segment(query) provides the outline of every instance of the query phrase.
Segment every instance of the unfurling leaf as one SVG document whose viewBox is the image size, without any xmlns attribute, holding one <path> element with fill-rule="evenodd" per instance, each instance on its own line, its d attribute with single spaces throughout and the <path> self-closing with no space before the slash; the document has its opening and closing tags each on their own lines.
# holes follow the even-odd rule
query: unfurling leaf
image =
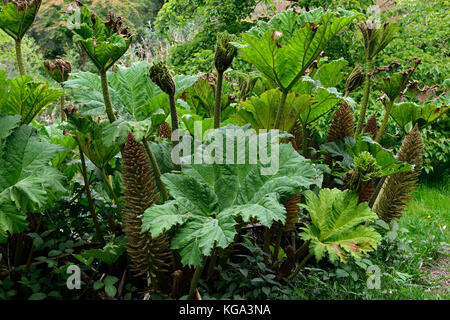
<svg viewBox="0 0 450 320">
<path fill-rule="evenodd" d="M 381 237 L 373 228 L 362 225 L 362 223 L 377 220 L 377 215 L 369 209 L 367 203 L 358 204 L 358 195 L 348 190 L 342 191 L 335 189 L 322 189 L 317 196 L 313 191 L 306 191 L 306 204 L 302 205 L 309 213 L 313 224 L 301 229 L 305 231 L 299 234 L 302 239 L 310 242 L 309 250 L 315 257 L 318 262 L 326 256 L 328 256 L 331 262 L 339 261 L 347 262 L 349 256 L 357 258 L 368 252 L 375 250 L 377 248 L 377 244 L 381 241 Z"/>
</svg>

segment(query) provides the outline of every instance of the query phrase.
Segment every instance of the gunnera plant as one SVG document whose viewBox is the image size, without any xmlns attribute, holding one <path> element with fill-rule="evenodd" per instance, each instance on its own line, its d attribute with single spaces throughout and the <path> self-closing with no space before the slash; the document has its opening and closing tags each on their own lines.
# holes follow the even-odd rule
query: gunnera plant
<svg viewBox="0 0 450 320">
<path fill-rule="evenodd" d="M 167 236 L 163 233 L 154 239 L 149 232 L 141 233 L 142 221 L 139 216 L 143 214 L 145 210 L 152 206 L 158 197 L 156 184 L 154 178 L 144 147 L 136 141 L 131 133 L 129 133 L 123 152 L 123 172 L 122 176 L 124 191 L 124 205 L 122 213 L 122 219 L 124 227 L 124 231 L 128 240 L 128 244 L 127 251 L 131 260 L 130 269 L 136 273 L 136 276 L 142 276 L 148 273 L 152 281 L 154 289 L 158 289 L 158 285 L 165 285 L 157 281 L 165 278 L 163 274 L 168 274 L 172 256 L 169 242 Z"/>
<path fill-rule="evenodd" d="M 407 134 L 398 153 L 398 160 L 415 166 L 413 170 L 401 172 L 395 174 L 387 177 L 381 190 L 374 204 L 373 209 L 382 219 L 388 222 L 395 218 L 400 218 L 407 203 L 411 200 L 414 195 L 414 191 L 421 171 L 424 147 L 421 135 L 417 123 L 412 130 Z"/>
</svg>

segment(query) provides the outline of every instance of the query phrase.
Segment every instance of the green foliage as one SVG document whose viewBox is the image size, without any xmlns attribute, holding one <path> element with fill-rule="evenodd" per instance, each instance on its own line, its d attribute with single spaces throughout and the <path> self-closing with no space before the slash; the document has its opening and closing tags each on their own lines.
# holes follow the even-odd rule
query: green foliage
<svg viewBox="0 0 450 320">
<path fill-rule="evenodd" d="M 45 78 L 40 74 L 41 64 L 43 59 L 41 50 L 32 37 L 26 35 L 22 40 L 22 53 L 24 62 L 27 67 L 28 73 L 33 75 L 34 79 L 41 81 Z M 14 40 L 7 35 L 4 31 L 0 30 L 0 69 L 5 70 L 7 74 L 10 78 L 19 77 L 19 72 L 16 60 L 16 56 Z"/>
<path fill-rule="evenodd" d="M 21 124 L 29 124 L 40 114 L 42 110 L 49 106 L 49 105 L 58 101 L 59 97 L 63 95 L 62 90 L 54 89 L 49 88 L 49 84 L 47 83 L 36 82 L 31 76 L 23 76 L 16 79 L 8 79 L 6 83 L 8 94 L 0 97 L 0 113 L 13 115 L 16 114 L 21 116 Z"/>
<path fill-rule="evenodd" d="M 93 120 L 89 117 L 79 117 L 75 115 L 69 115 L 67 124 L 64 125 L 65 129 L 76 139 L 85 155 L 96 167 L 101 169 L 105 167 L 120 150 L 117 145 L 113 144 L 106 146 L 102 138 L 104 130 L 109 125 L 108 121 L 103 121 L 99 123 Z"/>
<path fill-rule="evenodd" d="M 91 259 L 89 258 L 97 259 L 99 262 L 103 262 L 109 265 L 113 265 L 120 257 L 126 250 L 127 243 L 127 239 L 124 237 L 118 237 L 113 239 L 105 245 L 103 249 L 91 249 L 87 250 L 82 253 L 82 257 L 86 259 Z"/>
<path fill-rule="evenodd" d="M 199 290 L 204 299 L 229 299 L 240 300 L 244 299 L 253 300 L 280 299 L 288 299 L 292 293 L 293 289 L 290 283 L 285 284 L 276 280 L 276 276 L 270 268 L 264 262 L 268 255 L 261 248 L 254 246 L 248 238 L 244 238 L 244 241 L 235 245 L 236 254 L 241 254 L 242 259 L 238 263 L 228 260 L 224 265 L 217 266 L 218 278 L 210 284 L 202 282 Z M 243 255 L 241 250 L 245 250 Z"/>
<path fill-rule="evenodd" d="M 312 221 L 312 225 L 301 229 L 305 232 L 299 234 L 304 241 L 311 241 L 309 246 L 311 254 L 315 256 L 318 262 L 327 255 L 332 262 L 339 260 L 347 263 L 349 255 L 353 257 L 358 258 L 368 252 L 375 250 L 382 237 L 372 228 L 360 224 L 369 221 L 373 221 L 377 219 L 377 215 L 368 208 L 367 203 L 362 203 L 358 205 L 358 196 L 350 191 L 341 191 L 337 189 L 322 189 L 317 197 L 312 191 L 307 191 L 305 195 L 306 199 L 306 204 L 302 205 L 309 213 Z"/>
<path fill-rule="evenodd" d="M 410 171 L 411 167 L 409 164 L 398 161 L 391 150 L 385 149 L 379 144 L 372 140 L 369 136 L 362 135 L 355 141 L 352 137 L 348 137 L 341 141 L 327 143 L 323 145 L 325 149 L 330 155 L 334 157 L 338 156 L 343 157 L 341 164 L 344 167 L 351 168 L 355 165 L 354 160 L 363 153 L 368 152 L 375 160 L 380 169 L 377 174 L 377 177 L 389 176 L 390 175 L 401 172 Z"/>
<path fill-rule="evenodd" d="M 172 248 L 179 251 L 184 265 L 202 266 L 203 262 L 202 256 L 209 256 L 214 247 L 225 248 L 233 242 L 236 231 L 238 216 L 244 223 L 254 219 L 269 227 L 276 221 L 283 223 L 286 218 L 286 210 L 280 201 L 298 193 L 299 189 L 318 183 L 318 172 L 289 145 L 281 144 L 280 148 L 279 171 L 273 175 L 261 175 L 262 163 L 237 165 L 201 164 L 183 165 L 183 174 L 163 174 L 163 180 L 171 196 L 176 199 L 159 206 L 153 206 L 145 211 L 143 218 L 143 231 L 149 230 L 152 235 L 157 236 L 165 230 L 169 231 L 178 226 L 172 241 Z M 249 141 L 247 137 L 245 144 L 248 146 Z M 248 158 L 248 147 L 246 152 Z"/>
<path fill-rule="evenodd" d="M 374 0 L 336 0 L 332 1 L 328 0 L 296 0 L 296 5 L 302 8 L 310 8 L 308 9 L 316 8 L 335 9 L 340 7 L 344 8 L 348 10 L 355 10 L 361 12 L 366 10 L 369 6 L 374 4 Z"/>
<path fill-rule="evenodd" d="M 422 128 L 428 125 L 442 116 L 449 110 L 449 106 L 444 106 L 440 107 L 435 104 L 427 104 L 419 105 L 415 103 L 411 102 L 402 102 L 404 103 L 394 104 L 393 108 L 391 112 L 391 116 L 397 125 L 405 132 L 408 132 L 417 122 Z"/>
<path fill-rule="evenodd" d="M 278 14 L 268 23 L 261 23 L 242 36 L 247 45 L 239 45 L 240 51 L 244 59 L 253 64 L 257 69 L 274 82 L 283 90 L 291 90 L 304 74 L 334 36 L 353 21 L 360 18 L 360 15 L 346 11 L 324 13 L 320 8 L 309 12 L 296 13 L 291 10 Z"/>
<path fill-rule="evenodd" d="M 375 21 L 359 22 L 358 26 L 360 29 L 363 37 L 364 47 L 366 59 L 370 61 L 380 52 L 385 49 L 388 44 L 393 40 L 399 28 L 396 23 L 385 23 L 379 27 Z"/>
<path fill-rule="evenodd" d="M 167 105 L 167 96 L 156 84 L 152 82 L 148 76 L 148 70 L 150 66 L 147 62 L 138 62 L 129 67 L 118 67 L 116 72 L 107 72 L 108 82 L 112 102 L 120 117 L 130 120 L 141 121 L 147 118 L 151 114 L 159 109 L 164 110 L 168 115 L 169 109 Z M 71 79 L 65 83 L 65 87 L 69 89 L 73 89 L 73 102 L 83 106 L 80 111 L 80 115 L 85 115 L 98 116 L 104 114 L 104 105 L 101 87 L 100 80 L 96 74 L 89 72 L 79 72 L 71 75 Z M 177 88 L 176 94 L 177 96 L 196 82 L 199 77 L 178 75 L 174 77 L 175 84 Z"/>
<path fill-rule="evenodd" d="M 116 72 L 107 73 L 109 88 L 113 105 L 119 116 L 118 120 L 104 128 L 104 142 L 108 146 L 115 144 L 124 145 L 129 131 L 132 131 L 138 141 L 150 136 L 167 117 L 169 113 L 169 108 L 167 104 L 167 96 L 148 76 L 149 63 L 141 62 L 128 67 L 118 67 Z M 100 81 L 96 74 L 88 72 L 73 73 L 70 80 L 65 83 L 65 88 L 73 90 L 73 102 L 83 105 L 79 115 L 88 116 L 103 116 L 105 108 Z M 177 75 L 173 78 L 177 87 L 176 95 L 178 96 L 197 81 L 198 77 Z"/>
<path fill-rule="evenodd" d="M 39 212 L 56 197 L 57 193 L 61 193 L 67 191 L 63 185 L 64 176 L 53 167 L 49 165 L 50 161 L 57 156 L 59 152 L 63 151 L 62 147 L 43 142 L 33 132 L 32 127 L 25 125 L 17 127 L 18 117 L 1 116 L 2 122 L 6 122 L 8 130 L 2 134 L 0 157 L 0 212 L 0 243 L 7 239 L 6 232 L 13 234 L 19 233 L 27 229 L 27 212 Z"/>
<path fill-rule="evenodd" d="M 76 34 L 74 40 L 80 45 L 99 71 L 106 71 L 114 65 L 123 55 L 128 49 L 132 41 L 132 37 L 128 32 L 126 27 L 122 28 L 120 18 L 115 19 L 113 14 L 108 14 L 108 19 L 105 23 L 98 17 L 91 13 L 89 9 L 85 6 L 80 6 L 79 11 L 75 10 L 71 17 L 71 22 L 74 27 L 73 30 Z M 80 19 L 79 23 L 76 19 Z"/>
<path fill-rule="evenodd" d="M 42 0 L 27 0 L 23 1 L 8 1 L 0 3 L 0 28 L 11 37 L 15 40 L 19 41 L 23 38 L 25 34 L 30 28 L 34 21 L 36 17 L 42 2 Z"/>
<path fill-rule="evenodd" d="M 383 13 L 387 18 L 401 16 L 397 22 L 400 27 L 398 36 L 377 58 L 377 64 L 382 65 L 390 63 L 394 57 L 402 64 L 407 63 L 411 58 L 416 57 L 421 59 L 422 63 L 415 74 L 415 77 L 425 84 L 430 86 L 441 83 L 448 77 L 450 62 L 447 31 L 450 26 L 450 18 L 448 15 L 448 1 L 433 0 L 427 1 L 413 0 L 403 1 L 396 1 L 397 5 L 390 10 Z"/>
<path fill-rule="evenodd" d="M 183 94 L 183 98 L 186 102 L 191 112 L 204 118 L 212 118 L 214 115 L 215 83 L 216 77 L 212 74 L 205 74 L 199 78 L 193 85 L 185 90 Z M 226 120 L 229 114 L 231 114 L 235 111 L 231 108 L 229 108 L 232 101 L 228 95 L 233 92 L 231 86 L 233 84 L 225 80 L 223 84 L 222 107 L 222 119 Z"/>
<path fill-rule="evenodd" d="M 263 93 L 260 97 L 252 97 L 249 99 L 240 103 L 241 109 L 233 115 L 233 121 L 240 125 L 244 125 L 250 123 L 251 127 L 256 130 L 265 129 L 273 129 L 278 105 L 280 104 L 282 93 L 277 89 L 273 89 Z M 281 124 L 278 129 L 289 132 L 295 124 L 300 114 L 303 111 L 313 103 L 313 97 L 307 94 L 299 95 L 292 93 L 287 96 L 284 108 L 281 115 Z"/>
</svg>

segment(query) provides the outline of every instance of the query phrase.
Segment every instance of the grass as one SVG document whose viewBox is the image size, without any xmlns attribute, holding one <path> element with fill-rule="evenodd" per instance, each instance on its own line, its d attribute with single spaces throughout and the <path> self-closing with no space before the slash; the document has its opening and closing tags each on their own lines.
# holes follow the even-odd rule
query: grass
<svg viewBox="0 0 450 320">
<path fill-rule="evenodd" d="M 416 300 L 431 299 L 450 299 L 449 279 L 450 271 L 449 255 L 450 243 L 448 228 L 450 221 L 450 178 L 447 174 L 441 181 L 422 181 L 399 223 L 391 223 L 390 230 L 378 229 L 383 236 L 383 240 L 376 252 L 372 253 L 359 261 L 351 261 L 348 265 L 339 264 L 335 265 L 323 264 L 313 268 L 307 268 L 297 279 L 292 299 L 412 299 Z M 366 272 L 369 265 L 377 265 L 381 272 L 381 289 L 369 289 L 367 285 L 368 276 Z"/>
</svg>

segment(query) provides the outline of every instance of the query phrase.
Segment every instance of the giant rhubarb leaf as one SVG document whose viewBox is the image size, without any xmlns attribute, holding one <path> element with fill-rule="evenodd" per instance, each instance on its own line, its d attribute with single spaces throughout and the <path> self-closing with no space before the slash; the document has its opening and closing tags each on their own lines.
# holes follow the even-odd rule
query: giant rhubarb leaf
<svg viewBox="0 0 450 320">
<path fill-rule="evenodd" d="M 16 40 L 21 40 L 29 29 L 33 23 L 35 19 L 43 0 L 17 0 L 15 1 L 4 1 L 0 2 L 0 28 L 11 37 Z"/>
<path fill-rule="evenodd" d="M 262 141 L 270 142 L 270 134 L 258 135 L 250 134 L 234 151 L 246 149 L 245 156 L 247 160 L 239 164 L 228 164 L 227 156 L 213 164 L 183 164 L 183 173 L 179 174 L 172 173 L 164 174 L 162 179 L 174 200 L 159 206 L 155 205 L 146 210 L 143 217 L 143 231 L 150 231 L 152 235 L 156 236 L 177 226 L 171 247 L 177 249 L 181 255 L 183 265 L 200 266 L 203 261 L 202 256 L 209 256 L 214 247 L 226 248 L 233 240 L 238 218 L 245 222 L 256 220 L 269 227 L 276 221 L 284 223 L 286 219 L 286 211 L 283 201 L 314 184 L 321 185 L 321 176 L 314 166 L 296 152 L 290 144 L 280 144 L 278 150 L 274 147 L 268 148 L 269 157 L 277 151 L 278 170 L 270 175 L 264 175 L 261 169 L 267 166 L 261 159 L 252 164 L 249 157 L 250 143 L 256 136 L 262 146 Z M 243 128 L 229 126 L 215 132 L 217 138 L 221 136 L 225 144 L 228 137 L 233 136 L 237 133 L 229 129 L 239 129 L 244 132 Z M 208 150 L 216 140 L 211 139 L 195 151 L 194 160 L 201 150 Z M 216 156 L 222 147 L 217 143 Z"/>
<path fill-rule="evenodd" d="M 243 58 L 252 64 L 261 72 L 276 83 L 284 91 L 291 90 L 305 72 L 318 57 L 335 35 L 356 19 L 362 16 L 358 14 L 343 10 L 336 12 L 324 12 L 321 8 L 307 12 L 294 12 L 292 9 L 277 15 L 267 23 L 260 24 L 242 36 L 246 43 L 245 45 L 235 44 L 240 48 Z"/>
<path fill-rule="evenodd" d="M 79 2 L 77 2 L 79 9 L 74 11 L 69 21 L 72 25 L 72 28 L 76 35 L 75 40 L 87 54 L 99 71 L 105 71 L 112 67 L 125 53 L 131 44 L 132 38 L 127 29 L 129 27 L 122 27 L 122 21 L 120 16 L 116 18 L 110 11 L 106 22 L 102 21 L 98 16 L 90 12 L 90 10 Z"/>
<path fill-rule="evenodd" d="M 418 122 L 420 126 L 424 126 L 428 125 L 439 118 L 443 115 L 449 110 L 449 106 L 439 106 L 431 103 L 427 103 L 420 105 L 410 102 L 404 102 L 402 103 L 394 104 L 391 112 L 391 116 L 394 120 L 404 131 L 404 132 L 408 132 L 408 125 L 412 127 Z"/>
<path fill-rule="evenodd" d="M 23 76 L 16 79 L 8 79 L 7 84 L 8 90 L 6 98 L 0 100 L 0 113 L 12 115 L 20 115 L 22 124 L 30 124 L 36 116 L 40 114 L 41 111 L 51 104 L 57 102 L 60 96 L 64 94 L 62 90 L 49 88 L 49 83 L 34 82 L 33 78 L 29 76 Z"/>
<path fill-rule="evenodd" d="M 277 89 L 273 89 L 263 93 L 260 97 L 253 97 L 245 101 L 241 102 L 241 109 L 232 117 L 238 124 L 243 125 L 250 123 L 253 129 L 257 130 L 262 129 L 273 129 L 273 125 L 276 117 L 277 109 L 281 99 L 282 93 Z M 279 129 L 288 132 L 291 130 L 302 111 L 311 104 L 312 96 L 307 94 L 300 95 L 292 93 L 287 96 L 285 107 L 282 111 L 281 122 Z"/>
<path fill-rule="evenodd" d="M 22 232 L 27 229 L 28 223 L 26 220 L 27 217 L 26 212 L 38 212 L 48 204 L 55 197 L 57 193 L 66 191 L 61 183 L 64 177 L 60 172 L 50 165 L 50 161 L 60 153 L 65 148 L 40 141 L 39 137 L 33 134 L 33 129 L 31 126 L 23 125 L 15 129 L 0 143 L 4 145 L 3 150 L 0 154 L 0 242 L 4 241 L 7 237 L 6 232 L 13 234 Z M 0 119 L 4 121 L 3 115 Z"/>
<path fill-rule="evenodd" d="M 375 250 L 382 237 L 372 228 L 361 224 L 378 219 L 377 214 L 371 211 L 366 203 L 362 203 L 358 205 L 358 195 L 350 191 L 341 191 L 337 189 L 322 189 L 317 196 L 313 191 L 307 191 L 305 195 L 307 203 L 301 206 L 305 208 L 309 213 L 313 224 L 301 229 L 305 232 L 300 233 L 300 237 L 306 241 L 311 241 L 309 247 L 311 253 L 315 256 L 318 262 L 327 255 L 332 262 L 339 260 L 346 263 L 349 255 L 359 259 L 363 254 Z"/>
</svg>

